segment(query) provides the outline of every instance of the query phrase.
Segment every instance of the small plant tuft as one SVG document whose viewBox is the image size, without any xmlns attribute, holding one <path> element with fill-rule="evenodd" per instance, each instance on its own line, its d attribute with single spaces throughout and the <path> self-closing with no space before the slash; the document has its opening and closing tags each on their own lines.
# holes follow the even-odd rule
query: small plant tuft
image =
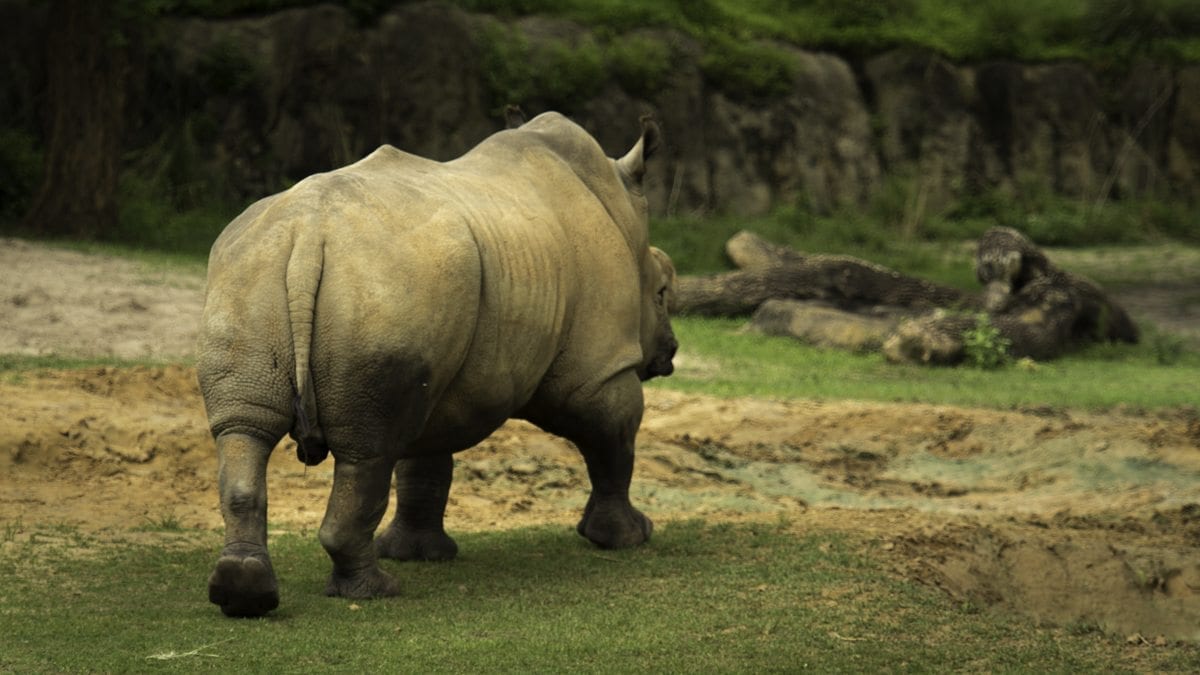
<svg viewBox="0 0 1200 675">
<path fill-rule="evenodd" d="M 137 529 L 143 531 L 178 532 L 184 529 L 180 520 L 173 514 L 167 513 L 154 518 L 144 515 L 145 525 Z"/>
<path fill-rule="evenodd" d="M 1168 366 L 1175 365 L 1183 356 L 1185 349 L 1184 340 L 1176 335 L 1164 332 L 1155 332 L 1151 340 L 1151 346 L 1157 362 L 1161 365 Z"/>
<path fill-rule="evenodd" d="M 964 332 L 963 337 L 965 357 L 965 363 L 973 367 L 988 370 L 996 369 L 1006 365 L 1012 360 L 1009 351 L 1012 342 L 1003 336 L 997 328 L 992 325 L 986 313 L 977 313 L 975 327 Z"/>
<path fill-rule="evenodd" d="M 0 533 L 0 543 L 10 543 L 16 540 L 17 535 L 23 531 L 24 527 L 22 521 L 18 519 L 4 524 L 3 529 Z"/>
</svg>

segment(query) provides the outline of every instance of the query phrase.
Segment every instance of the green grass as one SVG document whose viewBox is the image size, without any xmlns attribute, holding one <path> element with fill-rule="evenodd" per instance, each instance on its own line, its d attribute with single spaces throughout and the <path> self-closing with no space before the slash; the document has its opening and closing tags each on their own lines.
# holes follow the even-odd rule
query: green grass
<svg viewBox="0 0 1200 675">
<path fill-rule="evenodd" d="M 1147 409 L 1197 405 L 1196 382 L 1200 382 L 1200 354 L 1181 345 L 1168 364 L 1161 363 L 1152 332 L 1143 345 L 1097 345 L 1030 369 L 1012 366 L 991 371 L 967 367 L 940 368 L 888 363 L 877 353 L 860 355 L 808 346 L 790 338 L 742 333 L 745 321 L 682 317 L 672 320 L 681 346 L 680 366 L 672 377 L 651 381 L 650 386 L 721 396 L 743 396 L 919 402 L 991 407 L 1040 406 L 1099 409 L 1126 406 Z"/>
<path fill-rule="evenodd" d="M 760 672 L 810 670 L 836 672 L 983 670 L 1089 671 L 1189 669 L 1199 654 L 1195 645 L 1136 650 L 1094 631 L 1040 628 L 1025 620 L 958 605 L 936 590 L 897 577 L 889 561 L 869 554 L 882 548 L 869 535 L 803 531 L 783 522 L 754 525 L 666 524 L 648 545 L 631 551 L 605 552 L 593 548 L 564 526 L 463 535 L 459 560 L 442 564 L 383 564 L 403 582 L 401 598 L 354 602 L 321 595 L 329 564 L 314 535 L 283 535 L 272 540 L 273 560 L 281 582 L 282 607 L 263 620 L 230 620 L 207 602 L 204 584 L 220 543 L 217 533 L 191 532 L 94 539 L 61 532 L 35 532 L 0 548 L 0 613 L 5 647 L 0 653 L 0 669 L 9 672 L 138 672 L 177 671 L 300 672 Z"/>
<path fill-rule="evenodd" d="M 11 381 L 20 380 L 23 373 L 41 370 L 75 370 L 102 366 L 115 367 L 129 367 L 141 365 L 164 365 L 164 362 L 149 360 L 127 360 L 110 357 L 78 357 L 54 355 L 38 355 L 0 354 L 0 377 Z"/>
</svg>

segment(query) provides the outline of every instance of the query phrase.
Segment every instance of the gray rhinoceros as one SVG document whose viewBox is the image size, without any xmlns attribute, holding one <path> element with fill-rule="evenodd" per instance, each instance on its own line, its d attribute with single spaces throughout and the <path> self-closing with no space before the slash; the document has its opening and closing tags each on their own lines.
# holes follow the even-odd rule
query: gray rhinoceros
<svg viewBox="0 0 1200 675">
<path fill-rule="evenodd" d="M 643 118 L 641 138 L 622 159 L 608 159 L 591 135 L 558 113 L 546 113 L 515 129 L 498 132 L 458 159 L 440 164 L 384 146 L 351 166 L 307 178 L 288 190 L 253 204 L 224 230 L 211 250 L 198 363 L 199 380 L 218 451 L 220 505 L 226 528 L 225 545 L 209 581 L 209 599 L 230 616 L 259 616 L 278 606 L 278 588 L 266 545 L 266 465 L 272 449 L 286 433 L 297 439 L 300 458 L 310 464 L 334 454 L 332 491 L 318 537 L 334 563 L 326 594 L 357 598 L 394 595 L 398 585 L 378 566 L 377 557 L 436 560 L 454 557 L 458 547 L 442 528 L 455 452 L 472 447 L 513 416 L 573 441 L 585 459 L 593 488 L 577 531 L 600 547 L 630 547 L 648 540 L 653 524 L 628 499 L 636 435 L 643 412 L 642 380 L 671 373 L 676 344 L 666 311 L 675 276 L 669 257 L 648 244 L 647 205 L 641 189 L 645 160 L 658 144 L 657 125 Z M 386 508 L 393 471 L 397 498 L 396 518 L 374 543 L 373 536 Z"/>
</svg>

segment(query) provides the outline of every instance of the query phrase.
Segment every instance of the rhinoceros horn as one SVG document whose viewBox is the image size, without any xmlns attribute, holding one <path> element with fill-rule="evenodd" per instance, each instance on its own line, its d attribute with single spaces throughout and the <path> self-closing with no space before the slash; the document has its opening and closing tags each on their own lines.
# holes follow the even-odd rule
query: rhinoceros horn
<svg viewBox="0 0 1200 675">
<path fill-rule="evenodd" d="M 616 162 L 622 174 L 637 183 L 641 183 L 645 170 L 645 161 L 658 149 L 661 133 L 659 127 L 651 114 L 641 116 L 642 133 L 640 138 L 626 155 Z"/>
</svg>

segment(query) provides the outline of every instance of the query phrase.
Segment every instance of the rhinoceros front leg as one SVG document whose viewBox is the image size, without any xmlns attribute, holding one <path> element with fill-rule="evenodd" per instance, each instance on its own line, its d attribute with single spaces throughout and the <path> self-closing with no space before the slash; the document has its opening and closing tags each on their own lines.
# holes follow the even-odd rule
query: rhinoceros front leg
<svg viewBox="0 0 1200 675">
<path fill-rule="evenodd" d="M 398 461 L 395 470 L 397 505 L 394 520 L 376 541 L 376 548 L 380 557 L 401 560 L 417 560 L 438 561 L 451 560 L 457 555 L 458 546 L 444 531 L 444 517 L 453 471 L 453 455 L 447 454 L 405 459 Z"/>
<path fill-rule="evenodd" d="M 576 441 L 584 457 L 592 485 L 592 490 L 577 529 L 580 534 L 598 546 L 611 549 L 631 547 L 644 543 L 650 538 L 653 528 L 652 521 L 632 505 L 629 496 L 634 457 L 633 434 L 629 434 L 628 440 L 613 438 L 603 442 Z"/>
<path fill-rule="evenodd" d="M 378 566 L 377 557 L 372 541 L 374 533 L 386 509 L 391 476 L 392 462 L 382 457 L 358 461 L 336 459 L 333 484 L 326 514 L 319 531 L 319 539 L 333 561 L 333 570 L 325 591 L 326 595 L 353 598 L 371 598 L 395 595 L 399 591 L 396 582 Z"/>
<path fill-rule="evenodd" d="M 623 548 L 642 544 L 650 538 L 653 528 L 652 521 L 630 503 L 629 492 L 634 463 L 634 451 L 636 434 L 641 421 L 643 406 L 641 383 L 631 370 L 614 378 L 589 395 L 575 394 L 564 408 L 530 419 L 546 430 L 571 440 L 579 449 L 585 460 L 592 488 L 583 516 L 577 527 L 578 533 L 602 548 Z"/>
<path fill-rule="evenodd" d="M 267 550 L 266 531 L 267 498 L 266 483 L 266 465 L 273 446 L 262 440 L 244 434 L 222 434 L 217 438 L 220 505 L 226 529 L 224 548 L 208 581 L 210 602 L 220 606 L 226 616 L 261 616 L 279 605 L 278 585 Z"/>
</svg>

